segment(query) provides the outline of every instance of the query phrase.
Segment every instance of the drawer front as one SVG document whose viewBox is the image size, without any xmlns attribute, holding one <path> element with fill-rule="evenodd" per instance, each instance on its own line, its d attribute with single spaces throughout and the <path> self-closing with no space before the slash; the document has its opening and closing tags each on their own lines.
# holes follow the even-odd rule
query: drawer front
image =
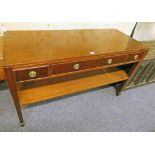
<svg viewBox="0 0 155 155">
<path fill-rule="evenodd" d="M 52 74 L 60 74 L 65 73 L 74 72 L 82 70 L 94 68 L 99 67 L 99 61 L 100 63 L 99 59 L 96 59 L 92 60 L 80 61 L 67 63 L 57 64 L 53 64 L 52 67 Z"/>
<path fill-rule="evenodd" d="M 14 73 L 16 81 L 17 82 L 30 80 L 46 77 L 48 77 L 48 66 L 42 66 L 40 67 L 27 68 L 23 69 L 15 70 Z"/>
<path fill-rule="evenodd" d="M 139 60 L 143 58 L 145 54 L 146 53 L 142 52 L 140 53 L 136 53 L 132 54 L 134 53 L 129 54 L 128 61 L 134 61 Z"/>
<path fill-rule="evenodd" d="M 127 60 L 127 55 L 121 55 L 119 56 L 114 56 L 103 58 L 101 58 L 100 62 L 100 66 L 106 66 L 110 65 L 119 64 L 125 62 L 126 58 Z"/>
</svg>

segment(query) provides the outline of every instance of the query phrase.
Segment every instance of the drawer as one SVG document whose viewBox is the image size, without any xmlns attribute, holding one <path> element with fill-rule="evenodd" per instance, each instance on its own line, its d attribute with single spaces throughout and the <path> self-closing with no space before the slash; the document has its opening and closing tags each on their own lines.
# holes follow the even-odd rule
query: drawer
<svg viewBox="0 0 155 155">
<path fill-rule="evenodd" d="M 27 68 L 14 70 L 14 74 L 16 81 L 17 82 L 30 80 L 46 77 L 48 77 L 48 66 L 39 66 L 41 67 L 37 67 Z"/>
<path fill-rule="evenodd" d="M 58 64 L 53 64 L 52 67 L 52 74 L 59 74 L 71 72 L 75 72 L 77 71 L 89 69 L 99 67 L 99 61 L 100 63 L 99 59 L 93 59 L 93 60 L 77 61 Z"/>
<path fill-rule="evenodd" d="M 133 53 L 129 54 L 128 60 L 126 61 L 135 61 L 143 58 L 145 54 L 146 53 L 142 52 L 140 53 Z"/>
<path fill-rule="evenodd" d="M 126 58 L 127 60 L 127 55 L 125 54 L 126 55 L 114 56 L 103 58 L 100 59 L 100 66 L 104 66 L 118 64 L 125 62 Z"/>
</svg>

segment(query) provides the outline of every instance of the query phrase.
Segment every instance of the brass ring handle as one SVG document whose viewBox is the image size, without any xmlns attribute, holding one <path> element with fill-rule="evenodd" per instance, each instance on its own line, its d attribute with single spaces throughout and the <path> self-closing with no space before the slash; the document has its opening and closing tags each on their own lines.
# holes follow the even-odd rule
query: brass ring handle
<svg viewBox="0 0 155 155">
<path fill-rule="evenodd" d="M 30 71 L 29 73 L 29 77 L 33 78 L 36 77 L 37 74 L 36 71 Z"/>
<path fill-rule="evenodd" d="M 78 70 L 80 68 L 80 64 L 76 64 L 72 67 L 76 70 Z"/>
<path fill-rule="evenodd" d="M 112 65 L 113 59 L 108 59 L 107 61 L 107 65 L 108 63 L 110 65 L 111 63 Z"/>
<path fill-rule="evenodd" d="M 138 55 L 135 55 L 134 58 L 136 61 L 138 59 Z"/>
</svg>

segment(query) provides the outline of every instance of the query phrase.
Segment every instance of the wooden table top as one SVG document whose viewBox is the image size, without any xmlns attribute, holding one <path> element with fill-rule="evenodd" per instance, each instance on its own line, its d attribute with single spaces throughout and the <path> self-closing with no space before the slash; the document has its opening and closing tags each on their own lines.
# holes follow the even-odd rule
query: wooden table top
<svg viewBox="0 0 155 155">
<path fill-rule="evenodd" d="M 43 30 L 39 31 L 8 31 L 4 33 L 4 43 L 3 47 L 4 53 L 4 66 L 12 65 L 25 64 L 31 64 L 39 62 L 53 61 L 55 60 L 72 58 L 87 57 L 92 56 L 92 54 L 97 55 L 103 55 L 112 53 L 129 52 L 133 52 L 138 50 L 147 49 L 144 45 L 137 41 L 131 38 L 119 31 L 114 29 L 93 29 L 91 30 L 53 30 L 47 31 Z"/>
<path fill-rule="evenodd" d="M 0 60 L 4 59 L 3 58 L 3 40 L 1 36 L 0 37 Z"/>
</svg>

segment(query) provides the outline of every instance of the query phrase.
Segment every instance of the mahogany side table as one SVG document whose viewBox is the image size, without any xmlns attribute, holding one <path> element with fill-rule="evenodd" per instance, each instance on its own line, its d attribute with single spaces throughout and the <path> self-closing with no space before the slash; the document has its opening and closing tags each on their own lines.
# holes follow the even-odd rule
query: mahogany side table
<svg viewBox="0 0 155 155">
<path fill-rule="evenodd" d="M 20 125 L 24 126 L 21 108 L 22 106 L 31 104 L 73 93 L 79 92 L 90 89 L 110 84 L 115 84 L 116 88 L 116 94 L 119 95 L 132 78 L 137 70 L 140 66 L 149 49 L 139 42 L 114 29 L 101 29 L 91 30 L 68 30 L 38 31 L 8 31 L 4 33 L 3 43 L 4 61 L 3 67 L 4 69 L 9 88 L 13 98 L 15 107 L 20 121 Z"/>
</svg>

